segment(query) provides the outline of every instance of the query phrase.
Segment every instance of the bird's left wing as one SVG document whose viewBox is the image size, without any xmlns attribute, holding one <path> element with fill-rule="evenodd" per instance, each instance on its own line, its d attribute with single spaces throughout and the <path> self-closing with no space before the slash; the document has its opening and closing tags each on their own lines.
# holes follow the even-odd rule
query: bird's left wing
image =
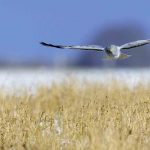
<svg viewBox="0 0 150 150">
<path fill-rule="evenodd" d="M 123 44 L 125 45 L 120 46 L 121 49 L 128 49 L 137 47 L 145 45 L 150 43 L 150 39 L 146 40 L 140 40 L 129 43 Z"/>
<path fill-rule="evenodd" d="M 76 49 L 85 50 L 98 51 L 104 51 L 104 48 L 100 46 L 96 45 L 92 45 L 82 46 L 66 46 L 60 45 L 48 44 L 44 42 L 39 43 L 43 45 L 43 46 L 47 46 L 52 47 L 63 49 Z"/>
</svg>

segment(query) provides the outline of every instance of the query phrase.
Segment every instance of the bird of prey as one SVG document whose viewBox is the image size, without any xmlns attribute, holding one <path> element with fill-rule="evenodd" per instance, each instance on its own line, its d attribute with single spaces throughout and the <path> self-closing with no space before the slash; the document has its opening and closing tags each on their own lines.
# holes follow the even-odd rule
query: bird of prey
<svg viewBox="0 0 150 150">
<path fill-rule="evenodd" d="M 98 45 L 92 45 L 80 46 L 76 45 L 68 46 L 60 45 L 48 44 L 44 42 L 39 43 L 43 45 L 43 46 L 47 46 L 56 48 L 65 49 L 74 49 L 87 50 L 101 52 L 105 52 L 106 54 L 105 60 L 106 59 L 116 60 L 119 59 L 125 59 L 131 56 L 132 55 L 128 55 L 121 52 L 121 50 L 124 50 L 133 48 L 145 45 L 150 43 L 150 39 L 146 40 L 140 40 L 128 43 L 125 44 L 120 46 L 114 45 L 110 45 L 109 47 L 105 47 L 105 48 Z"/>
</svg>

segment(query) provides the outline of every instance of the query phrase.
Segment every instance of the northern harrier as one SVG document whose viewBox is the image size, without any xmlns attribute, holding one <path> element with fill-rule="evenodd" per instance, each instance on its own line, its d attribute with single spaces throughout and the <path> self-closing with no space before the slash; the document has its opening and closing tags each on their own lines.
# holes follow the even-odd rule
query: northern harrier
<svg viewBox="0 0 150 150">
<path fill-rule="evenodd" d="M 120 51 L 122 50 L 129 49 L 145 45 L 150 43 L 150 39 L 146 40 L 140 40 L 128 43 L 125 44 L 120 46 L 115 45 L 111 45 L 108 47 L 104 47 L 106 48 L 97 45 L 93 45 L 81 46 L 76 45 L 74 46 L 68 46 L 58 45 L 48 44 L 44 42 L 39 43 L 45 46 L 53 47 L 63 49 L 78 49 L 83 50 L 98 51 L 98 52 L 101 51 L 106 53 L 106 59 L 124 59 L 130 57 L 130 55 L 125 54 Z"/>
</svg>

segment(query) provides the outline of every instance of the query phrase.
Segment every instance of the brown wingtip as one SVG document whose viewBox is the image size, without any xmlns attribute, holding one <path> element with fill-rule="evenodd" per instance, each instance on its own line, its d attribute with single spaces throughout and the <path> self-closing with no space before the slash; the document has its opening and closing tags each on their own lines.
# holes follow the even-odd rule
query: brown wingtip
<svg viewBox="0 0 150 150">
<path fill-rule="evenodd" d="M 40 44 L 45 46 L 49 46 L 50 45 L 44 42 L 40 42 Z"/>
<path fill-rule="evenodd" d="M 58 45 L 48 44 L 44 42 L 40 42 L 40 44 L 44 46 L 48 46 L 58 48 L 63 48 L 63 46 Z"/>
</svg>

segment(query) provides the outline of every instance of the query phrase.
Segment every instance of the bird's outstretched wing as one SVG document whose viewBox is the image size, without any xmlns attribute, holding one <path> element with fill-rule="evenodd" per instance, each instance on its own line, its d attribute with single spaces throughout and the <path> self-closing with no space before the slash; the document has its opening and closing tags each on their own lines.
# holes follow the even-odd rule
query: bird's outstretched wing
<svg viewBox="0 0 150 150">
<path fill-rule="evenodd" d="M 100 46 L 96 45 L 92 45 L 82 46 L 68 46 L 58 45 L 48 44 L 44 42 L 39 43 L 43 45 L 43 46 L 47 46 L 52 47 L 64 49 L 76 49 L 85 50 L 98 51 L 104 51 L 104 48 Z"/>
<path fill-rule="evenodd" d="M 129 43 L 123 44 L 125 45 L 120 46 L 121 49 L 128 49 L 137 47 L 145 45 L 150 43 L 150 39 L 146 40 L 140 40 Z"/>
</svg>

